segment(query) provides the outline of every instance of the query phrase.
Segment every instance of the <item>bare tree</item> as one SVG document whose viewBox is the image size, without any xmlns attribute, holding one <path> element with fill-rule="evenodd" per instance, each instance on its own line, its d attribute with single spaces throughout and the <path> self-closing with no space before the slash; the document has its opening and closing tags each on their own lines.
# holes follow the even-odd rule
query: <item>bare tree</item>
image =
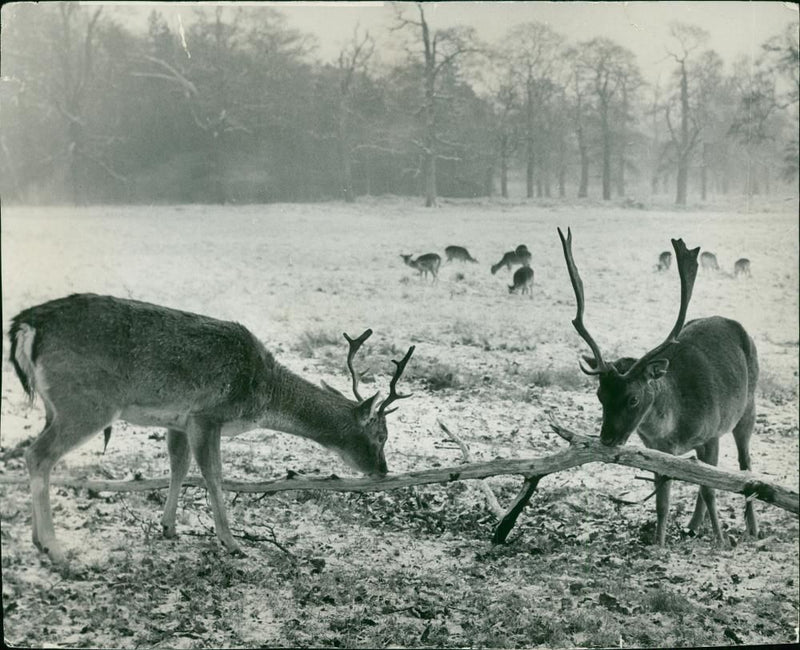
<svg viewBox="0 0 800 650">
<path fill-rule="evenodd" d="M 526 179 L 526 196 L 531 199 L 534 194 L 535 175 L 542 153 L 538 135 L 543 131 L 542 122 L 544 106 L 551 94 L 559 90 L 551 80 L 563 40 L 562 36 L 543 23 L 532 22 L 518 25 L 510 29 L 504 40 L 504 52 L 511 65 L 524 99 L 523 118 L 523 138 L 525 147 Z"/>
<path fill-rule="evenodd" d="M 588 192 L 590 161 L 591 162 L 588 129 L 588 113 L 589 106 L 586 73 L 586 69 L 581 63 L 579 50 L 571 47 L 566 53 L 565 57 L 568 62 L 570 70 L 569 81 L 567 85 L 567 95 L 570 106 L 570 113 L 575 134 L 579 156 L 580 172 L 577 194 L 578 198 L 587 198 Z"/>
<path fill-rule="evenodd" d="M 687 198 L 688 174 L 693 154 L 698 143 L 702 126 L 694 109 L 698 107 L 690 95 L 690 71 L 692 58 L 697 51 L 709 38 L 708 32 L 696 26 L 675 22 L 670 26 L 670 34 L 673 40 L 667 48 L 668 55 L 678 64 L 675 73 L 679 87 L 678 96 L 672 99 L 677 100 L 679 113 L 679 124 L 674 126 L 672 118 L 674 109 L 673 102 L 668 102 L 665 107 L 667 124 L 676 156 L 677 171 L 676 204 L 685 206 Z M 699 86 L 694 84 L 693 90 L 697 90 Z"/>
<path fill-rule="evenodd" d="M 352 202 L 356 199 L 353 186 L 352 161 L 353 146 L 351 132 L 351 123 L 356 112 L 353 99 L 356 82 L 359 74 L 365 74 L 367 65 L 374 52 L 375 44 L 367 31 L 363 36 L 359 36 L 358 25 L 353 34 L 351 42 L 340 51 L 337 63 L 337 69 L 339 81 L 337 132 L 337 145 L 340 164 L 341 188 L 342 196 L 346 202 Z"/>
<path fill-rule="evenodd" d="M 439 133 L 439 119 L 438 103 L 448 98 L 439 92 L 438 85 L 443 72 L 450 69 L 465 55 L 478 51 L 474 29 L 459 27 L 431 31 L 423 7 L 423 3 L 416 3 L 418 19 L 409 18 L 401 9 L 397 9 L 395 30 L 405 29 L 418 31 L 422 48 L 423 98 L 419 114 L 422 125 L 422 138 L 413 142 L 421 152 L 422 162 L 421 166 L 424 183 L 425 205 L 429 207 L 435 206 L 437 197 L 436 168 L 437 160 L 446 159 L 457 159 L 457 156 L 447 155 L 443 151 L 454 148 L 454 144 L 443 139 Z M 408 52 L 415 61 L 419 58 L 414 52 Z"/>
<path fill-rule="evenodd" d="M 629 162 L 627 155 L 627 145 L 634 135 L 628 126 L 636 122 L 636 111 L 634 110 L 638 91 L 644 85 L 644 81 L 637 67 L 632 65 L 624 67 L 620 72 L 620 85 L 621 99 L 619 109 L 617 143 L 617 156 L 618 168 L 616 176 L 618 196 L 625 196 L 625 175 Z"/>
<path fill-rule="evenodd" d="M 612 168 L 612 156 L 614 147 L 618 145 L 614 121 L 624 117 L 619 108 L 622 101 L 622 89 L 638 73 L 633 53 L 607 38 L 595 38 L 578 46 L 578 64 L 582 74 L 578 76 L 578 82 L 582 81 L 586 83 L 594 101 L 593 109 L 599 123 L 602 170 L 602 195 L 604 200 L 609 200 L 611 196 Z"/>
</svg>

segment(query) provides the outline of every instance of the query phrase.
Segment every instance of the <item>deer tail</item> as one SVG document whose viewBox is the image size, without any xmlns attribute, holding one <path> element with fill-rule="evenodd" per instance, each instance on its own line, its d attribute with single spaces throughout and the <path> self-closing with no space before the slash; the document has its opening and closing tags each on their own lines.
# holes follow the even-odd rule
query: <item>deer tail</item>
<svg viewBox="0 0 800 650">
<path fill-rule="evenodd" d="M 36 335 L 36 330 L 28 324 L 15 319 L 13 320 L 9 335 L 11 343 L 10 348 L 10 360 L 21 384 L 30 401 L 33 402 L 36 390 L 35 379 L 35 370 L 33 358 L 33 348 Z"/>
</svg>

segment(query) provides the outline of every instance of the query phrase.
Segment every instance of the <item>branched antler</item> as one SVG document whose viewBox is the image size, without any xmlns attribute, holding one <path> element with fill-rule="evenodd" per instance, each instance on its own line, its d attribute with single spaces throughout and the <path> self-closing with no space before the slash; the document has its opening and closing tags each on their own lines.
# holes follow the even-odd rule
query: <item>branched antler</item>
<svg viewBox="0 0 800 650">
<path fill-rule="evenodd" d="M 626 377 L 648 363 L 671 344 L 677 342 L 677 337 L 684 325 L 689 302 L 691 297 L 698 268 L 697 260 L 700 248 L 688 250 L 682 239 L 671 239 L 674 250 L 681 283 L 681 296 L 678 317 L 670 333 L 662 343 L 648 352 L 635 362 L 622 377 Z"/>
<path fill-rule="evenodd" d="M 355 371 L 353 365 L 353 359 L 361 346 L 373 333 L 371 329 L 368 329 L 355 339 L 353 339 L 346 333 L 342 334 L 349 344 L 349 350 L 347 358 L 347 365 L 352 377 L 352 389 L 355 396 L 358 401 L 362 403 L 363 399 L 358 392 L 359 377 L 365 374 L 358 375 Z"/>
<path fill-rule="evenodd" d="M 392 362 L 397 366 L 393 377 L 390 383 L 390 391 L 389 395 L 382 403 L 379 408 L 378 415 L 387 415 L 395 411 L 397 408 L 387 409 L 390 404 L 396 400 L 410 397 L 412 394 L 397 394 L 396 387 L 397 382 L 402 375 L 406 365 L 416 347 L 412 345 L 408 350 L 406 354 L 400 362 L 393 359 Z"/>
<path fill-rule="evenodd" d="M 596 363 L 596 369 L 587 368 L 580 363 L 581 370 L 588 375 L 595 375 L 614 370 L 614 366 L 605 363 L 598 346 L 586 329 L 583 322 L 584 304 L 584 292 L 583 283 L 574 261 L 571 244 L 572 240 L 571 231 L 569 227 L 566 240 L 560 228 L 557 228 L 562 245 L 566 262 L 576 298 L 577 306 L 576 316 L 572 323 L 576 330 L 592 350 Z"/>
</svg>

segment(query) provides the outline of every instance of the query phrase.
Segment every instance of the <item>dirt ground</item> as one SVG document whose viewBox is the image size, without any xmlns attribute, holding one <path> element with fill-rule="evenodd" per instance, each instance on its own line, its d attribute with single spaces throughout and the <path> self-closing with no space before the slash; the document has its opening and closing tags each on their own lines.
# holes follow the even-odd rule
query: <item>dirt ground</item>
<svg viewBox="0 0 800 650">
<path fill-rule="evenodd" d="M 653 267 L 672 236 L 717 254 L 721 272 L 699 272 L 688 318 L 719 314 L 739 320 L 756 342 L 761 366 L 757 424 L 751 447 L 754 470 L 791 489 L 798 490 L 798 224 L 795 198 L 741 209 L 641 210 L 590 203 L 445 202 L 431 211 L 399 198 L 301 205 L 4 208 L 2 216 L 3 364 L 0 478 L 26 477 L 24 461 L 11 450 L 43 427 L 42 404 L 29 405 L 7 359 L 8 321 L 21 309 L 72 292 L 92 292 L 135 298 L 242 323 L 254 332 L 284 365 L 312 381 L 321 380 L 348 392 L 343 333 L 375 330 L 364 351 L 367 390 L 387 392 L 393 364 L 411 343 L 418 347 L 402 383 L 415 394 L 390 418 L 387 457 L 391 473 L 460 463 L 462 454 L 437 425 L 441 420 L 468 444 L 475 460 L 549 455 L 565 444 L 548 430 L 549 414 L 581 432 L 598 433 L 601 413 L 592 379 L 579 372 L 577 358 L 588 350 L 569 324 L 576 310 L 555 227 L 572 226 L 575 257 L 586 286 L 586 324 L 608 357 L 639 355 L 662 340 L 674 322 L 680 296 L 677 272 L 656 273 Z M 693 509 L 696 486 L 675 483 L 668 547 L 650 546 L 655 516 L 653 500 L 624 506 L 611 498 L 644 499 L 653 487 L 630 468 L 592 464 L 546 478 L 505 545 L 491 546 L 493 518 L 477 485 L 469 482 L 364 495 L 307 492 L 229 496 L 229 514 L 235 527 L 261 541 L 243 540 L 247 559 L 229 558 L 217 546 L 203 490 L 186 489 L 179 511 L 179 539 L 166 541 L 157 534 L 164 492 L 97 495 L 83 490 L 52 488 L 56 532 L 76 558 L 70 570 L 56 570 L 32 546 L 27 484 L 0 484 L 0 508 L 5 643 L 18 646 L 109 647 L 403 646 L 556 647 L 721 645 L 797 641 L 798 624 L 798 518 L 757 501 L 763 540 L 744 540 L 743 497 L 718 493 L 722 523 L 735 544 L 730 550 L 715 549 L 709 534 L 690 539 L 681 532 Z M 308 440 L 260 429 L 223 442 L 224 477 L 252 481 L 281 477 L 288 469 L 320 476 L 351 473 L 337 458 Z M 67 456 L 55 469 L 62 476 L 117 479 L 160 476 L 168 471 L 163 431 L 119 424 L 104 455 L 102 435 Z M 479 264 L 443 264 L 436 284 L 421 280 L 399 255 L 442 251 L 450 243 L 467 247 Z M 533 297 L 509 295 L 510 272 L 488 268 L 521 242 L 532 251 L 535 276 Z M 488 481 L 504 505 L 511 502 L 522 481 L 511 476 Z M 722 439 L 720 467 L 737 469 L 733 438 Z M 752 260 L 752 278 L 733 278 L 733 263 L 742 256 Z"/>
</svg>

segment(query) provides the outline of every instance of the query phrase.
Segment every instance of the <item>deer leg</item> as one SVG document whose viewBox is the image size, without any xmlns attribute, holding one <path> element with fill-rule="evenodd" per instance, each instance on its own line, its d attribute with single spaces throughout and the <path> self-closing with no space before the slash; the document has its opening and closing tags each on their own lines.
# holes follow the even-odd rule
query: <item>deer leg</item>
<svg viewBox="0 0 800 650">
<path fill-rule="evenodd" d="M 191 459 L 187 434 L 182 431 L 169 429 L 167 433 L 167 444 L 170 461 L 170 484 L 167 498 L 161 522 L 164 537 L 172 538 L 177 537 L 175 521 L 180 490 L 189 468 Z"/>
<path fill-rule="evenodd" d="M 705 502 L 699 490 L 698 492 L 694 512 L 690 521 L 688 527 L 695 535 L 699 535 L 703 527 L 707 513 Z"/>
<path fill-rule="evenodd" d="M 718 543 L 725 548 L 729 545 L 720 525 L 716 505 L 715 493 L 714 489 L 706 486 L 700 486 L 700 493 L 707 509 L 713 532 Z M 719 439 L 715 438 L 696 449 L 698 459 L 703 462 L 716 466 L 718 461 L 719 445 Z"/>
<path fill-rule="evenodd" d="M 660 546 L 665 546 L 665 541 L 669 515 L 670 499 L 672 480 L 669 478 L 655 473 L 656 489 L 656 503 L 657 525 L 654 543 Z"/>
<path fill-rule="evenodd" d="M 202 423 L 195 420 L 188 428 L 188 437 L 192 452 L 205 480 L 209 499 L 214 517 L 216 533 L 220 541 L 230 553 L 241 556 L 245 555 L 234 540 L 229 528 L 221 485 L 222 469 L 220 451 L 220 428 L 219 424 Z"/>
<path fill-rule="evenodd" d="M 29 474 L 32 503 L 32 541 L 37 548 L 48 555 L 53 563 L 62 564 L 66 563 L 66 558 L 55 536 L 49 492 L 50 474 L 53 467 L 64 455 L 100 431 L 115 419 L 112 410 L 82 406 L 54 409 L 47 398 L 43 396 L 47 411 L 45 428 L 26 451 L 25 458 Z"/>
<path fill-rule="evenodd" d="M 733 430 L 733 435 L 737 446 L 739 466 L 741 470 L 747 471 L 751 471 L 751 462 L 749 450 L 749 444 L 755 422 L 755 406 L 754 399 L 751 399 L 742 417 Z M 749 536 L 757 540 L 759 534 L 757 521 L 755 513 L 754 504 L 752 500 L 747 500 L 745 507 L 745 513 L 746 529 Z"/>
</svg>

